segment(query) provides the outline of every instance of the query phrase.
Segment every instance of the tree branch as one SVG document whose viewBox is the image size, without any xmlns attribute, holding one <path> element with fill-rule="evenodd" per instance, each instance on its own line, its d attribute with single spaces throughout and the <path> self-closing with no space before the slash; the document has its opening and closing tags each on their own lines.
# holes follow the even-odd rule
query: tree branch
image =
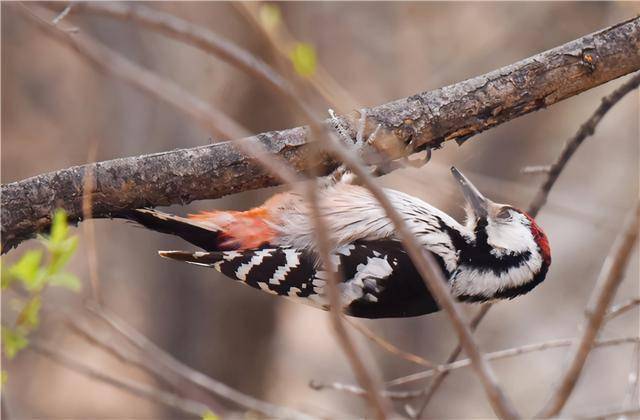
<svg viewBox="0 0 640 420">
<path fill-rule="evenodd" d="M 146 399 L 166 405 L 180 411 L 198 418 L 202 418 L 206 413 L 210 411 L 208 407 L 200 402 L 183 398 L 171 393 L 156 389 L 148 385 L 124 378 L 119 378 L 104 373 L 92 367 L 85 365 L 74 360 L 63 353 L 57 350 L 53 346 L 32 338 L 29 348 L 72 370 L 96 380 L 103 382 Z"/>
<path fill-rule="evenodd" d="M 535 343 L 488 353 L 485 354 L 486 359 L 491 361 L 501 359 L 515 357 L 525 354 L 570 346 L 574 340 L 570 338 L 565 338 Z M 471 359 L 462 359 L 457 361 L 436 366 L 432 369 L 395 379 L 387 382 L 387 386 L 397 386 L 425 379 L 442 372 L 447 372 L 471 366 Z M 352 384 L 345 384 L 333 382 L 327 384 L 312 382 L 311 387 L 316 390 L 330 389 L 339 390 L 364 395 L 364 390 Z M 623 337 L 619 338 L 609 339 L 595 342 L 593 346 L 595 348 L 614 346 L 625 344 L 636 344 L 640 343 L 640 337 Z M 387 389 L 383 391 L 393 399 L 404 399 L 420 397 L 425 392 L 421 389 L 413 391 L 392 391 Z"/>
<path fill-rule="evenodd" d="M 87 309 L 110 326 L 135 347 L 148 357 L 174 374 L 214 395 L 218 396 L 237 405 L 254 411 L 271 418 L 298 419 L 311 419 L 314 417 L 288 407 L 282 407 L 263 401 L 242 393 L 188 366 L 160 348 L 143 335 L 114 314 L 101 307 L 89 305 Z"/>
<path fill-rule="evenodd" d="M 546 405 L 536 417 L 550 417 L 555 416 L 561 411 L 572 392 L 577 382 L 595 340 L 604 321 L 607 309 L 621 281 L 635 243 L 638 237 L 638 229 L 640 222 L 640 202 L 638 202 L 626 221 L 623 228 L 612 247 L 605 261 L 588 306 L 586 310 L 586 318 L 582 327 L 582 336 L 578 339 L 574 340 L 569 363 Z"/>
<path fill-rule="evenodd" d="M 473 135 L 522 115 L 540 109 L 621 76 L 640 69 L 640 18 L 634 18 L 487 74 L 436 90 L 418 94 L 366 110 L 368 133 L 381 124 L 374 147 L 394 158 L 427 148 L 439 147 L 446 140 L 465 140 Z M 82 181 L 86 171 L 92 171 L 95 177 L 95 188 L 92 195 L 92 217 L 107 217 L 117 210 L 190 202 L 194 200 L 215 198 L 238 192 L 277 184 L 278 180 L 264 171 L 259 162 L 236 150 L 231 142 L 95 163 L 41 175 L 2 186 L 2 252 L 6 252 L 24 240 L 48 228 L 53 210 L 60 206 L 68 212 L 71 222 L 82 218 Z M 284 158 L 299 172 L 315 165 L 325 172 L 332 168 L 332 162 L 326 158 L 310 160 L 308 151 L 309 131 L 304 126 L 266 133 L 240 140 L 249 146 L 260 143 L 269 151 Z M 344 118 L 351 122 L 358 118 L 355 113 Z"/>
<path fill-rule="evenodd" d="M 554 163 L 549 167 L 546 178 L 535 197 L 529 208 L 531 213 L 535 215 L 542 207 L 546 202 L 551 189 L 564 168 L 572 156 L 584 140 L 595 132 L 595 128 L 610 109 L 628 93 L 637 88 L 640 83 L 640 72 L 610 94 L 602 98 L 600 105 L 587 121 L 582 124 L 579 129 L 573 137 L 567 141 L 562 151 Z"/>
</svg>

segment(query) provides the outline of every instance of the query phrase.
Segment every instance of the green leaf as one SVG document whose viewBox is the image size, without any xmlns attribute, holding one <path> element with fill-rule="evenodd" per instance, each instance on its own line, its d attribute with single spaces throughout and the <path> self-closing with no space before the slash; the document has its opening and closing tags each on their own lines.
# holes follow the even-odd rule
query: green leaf
<svg viewBox="0 0 640 420">
<path fill-rule="evenodd" d="M 61 209 L 57 209 L 54 213 L 51 226 L 50 237 L 50 241 L 53 246 L 57 245 L 64 241 L 68 233 L 68 229 L 67 216 L 65 211 Z"/>
<path fill-rule="evenodd" d="M 43 253 L 41 250 L 29 250 L 23 255 L 19 261 L 9 268 L 9 275 L 17 278 L 22 281 L 25 287 L 29 290 L 37 290 L 43 286 L 45 273 L 40 267 Z"/>
<path fill-rule="evenodd" d="M 51 250 L 52 254 L 51 261 L 47 269 L 47 274 L 52 275 L 61 271 L 76 251 L 78 243 L 78 238 L 74 236 L 58 242 Z"/>
<path fill-rule="evenodd" d="M 28 345 L 28 341 L 24 334 L 17 330 L 13 330 L 7 327 L 2 326 L 2 342 L 5 354 L 8 359 L 12 359 L 17 353 Z"/>
<path fill-rule="evenodd" d="M 79 279 L 75 275 L 68 273 L 58 273 L 50 276 L 50 284 L 65 287 L 73 291 L 78 291 L 81 287 L 81 283 Z"/>
<path fill-rule="evenodd" d="M 259 12 L 259 19 L 264 28 L 268 31 L 272 31 L 280 24 L 281 20 L 281 14 L 280 9 L 277 5 L 271 4 L 265 4 L 260 7 Z"/>
<path fill-rule="evenodd" d="M 29 331 L 38 326 L 39 324 L 39 314 L 41 306 L 41 299 L 39 295 L 37 295 L 32 297 L 22 309 L 17 319 L 17 325 Z"/>
<path fill-rule="evenodd" d="M 212 411 L 209 410 L 202 414 L 202 420 L 218 420 L 220 419 L 219 416 L 212 412 Z"/>
<path fill-rule="evenodd" d="M 6 383 L 8 379 L 8 374 L 6 370 L 2 370 L 1 373 L 1 384 L 3 387 Z"/>
<path fill-rule="evenodd" d="M 314 48 L 311 44 L 305 43 L 296 43 L 296 44 L 293 50 L 290 54 L 290 58 L 293 64 L 295 70 L 300 76 L 309 77 L 315 73 L 317 64 L 316 53 Z"/>
</svg>

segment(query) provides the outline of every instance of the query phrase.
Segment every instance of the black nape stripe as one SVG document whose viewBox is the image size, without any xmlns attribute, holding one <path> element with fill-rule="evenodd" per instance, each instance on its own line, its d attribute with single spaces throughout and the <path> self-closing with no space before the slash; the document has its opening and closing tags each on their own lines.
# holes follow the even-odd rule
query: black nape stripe
<svg viewBox="0 0 640 420">
<path fill-rule="evenodd" d="M 531 251 L 527 251 L 516 253 L 497 256 L 491 253 L 492 247 L 487 243 L 488 237 L 486 230 L 488 223 L 486 218 L 480 218 L 477 223 L 475 229 L 475 233 L 476 237 L 475 242 L 471 242 L 464 238 L 461 233 L 448 225 L 438 218 L 441 229 L 447 232 L 455 248 L 459 253 L 458 261 L 459 265 L 483 272 L 491 272 L 497 276 L 506 272 L 511 269 L 521 267 L 531 256 Z"/>
</svg>

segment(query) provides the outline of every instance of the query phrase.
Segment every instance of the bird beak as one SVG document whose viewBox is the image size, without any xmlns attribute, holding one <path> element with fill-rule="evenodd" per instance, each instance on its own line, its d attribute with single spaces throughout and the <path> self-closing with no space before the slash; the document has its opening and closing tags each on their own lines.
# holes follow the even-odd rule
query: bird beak
<svg viewBox="0 0 640 420">
<path fill-rule="evenodd" d="M 480 218 L 487 217 L 488 213 L 489 200 L 485 198 L 471 182 L 459 171 L 455 167 L 451 167 L 451 171 L 453 176 L 459 184 L 465 199 L 470 206 L 476 217 Z"/>
</svg>

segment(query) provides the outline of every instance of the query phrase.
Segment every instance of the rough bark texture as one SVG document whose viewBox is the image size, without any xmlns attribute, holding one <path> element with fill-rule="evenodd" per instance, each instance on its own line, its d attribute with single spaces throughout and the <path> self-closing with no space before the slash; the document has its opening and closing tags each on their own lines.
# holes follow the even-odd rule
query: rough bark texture
<svg viewBox="0 0 640 420">
<path fill-rule="evenodd" d="M 449 86 L 367 109 L 367 131 L 371 131 L 380 123 L 381 129 L 374 146 L 393 158 L 427 148 L 437 148 L 446 140 L 464 141 L 473 135 L 514 118 L 545 107 L 616 78 L 640 69 L 640 17 L 632 19 L 489 73 Z M 92 217 L 108 217 L 111 213 L 122 209 L 185 203 L 200 199 L 208 199 L 277 184 L 276 179 L 264 172 L 257 162 L 238 152 L 229 141 L 191 149 L 180 149 L 162 153 L 119 159 L 74 167 L 30 178 L 2 186 L 2 253 L 6 252 L 24 240 L 48 228 L 54 208 L 64 208 L 73 222 L 82 219 L 83 178 L 87 171 L 93 172 Z M 313 158 L 308 147 L 308 129 L 299 127 L 280 131 L 268 132 L 237 141 L 261 142 L 268 150 L 283 157 L 298 171 L 303 171 L 311 165 L 319 165 L 326 171 L 334 165 L 326 158 Z M 358 118 L 355 113 L 345 118 L 349 123 Z"/>
</svg>

